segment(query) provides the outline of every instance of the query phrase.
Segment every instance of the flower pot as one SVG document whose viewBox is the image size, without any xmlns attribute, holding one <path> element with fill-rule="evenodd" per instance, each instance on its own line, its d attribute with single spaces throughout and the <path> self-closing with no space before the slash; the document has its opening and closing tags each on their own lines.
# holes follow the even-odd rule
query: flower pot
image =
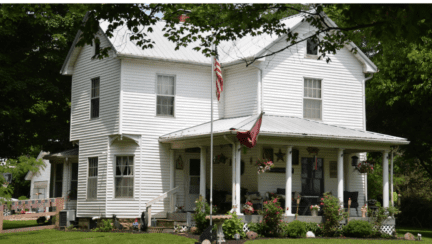
<svg viewBox="0 0 432 244">
<path fill-rule="evenodd" d="M 366 218 L 366 216 L 367 210 L 362 210 L 362 218 Z"/>
<path fill-rule="evenodd" d="M 316 209 L 312 209 L 311 212 L 311 216 L 313 217 L 317 217 L 318 215 L 318 210 Z"/>
</svg>

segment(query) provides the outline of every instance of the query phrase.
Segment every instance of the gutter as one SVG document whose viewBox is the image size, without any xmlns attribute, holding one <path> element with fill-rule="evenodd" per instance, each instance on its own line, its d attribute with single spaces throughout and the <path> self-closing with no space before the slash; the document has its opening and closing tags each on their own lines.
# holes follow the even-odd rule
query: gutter
<svg viewBox="0 0 432 244">
<path fill-rule="evenodd" d="M 189 61 L 181 61 L 172 59 L 164 58 L 145 57 L 143 56 L 130 54 L 126 54 L 118 53 L 117 56 L 119 58 L 127 58 L 144 60 L 157 61 L 169 62 L 182 64 L 197 65 L 201 66 L 210 67 L 213 65 L 211 64 L 204 63 Z"/>
</svg>

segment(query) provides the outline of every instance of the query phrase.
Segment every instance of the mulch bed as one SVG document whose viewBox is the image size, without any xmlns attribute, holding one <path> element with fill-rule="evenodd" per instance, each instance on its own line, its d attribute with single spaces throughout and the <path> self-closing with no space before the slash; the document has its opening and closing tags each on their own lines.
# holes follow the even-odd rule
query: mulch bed
<svg viewBox="0 0 432 244">
<path fill-rule="evenodd" d="M 389 240 L 396 241 L 394 240 L 403 241 L 407 241 L 402 237 L 398 237 L 393 239 L 377 238 L 358 238 L 338 237 L 317 237 L 311 239 L 340 239 L 361 240 L 376 240 L 389 241 Z M 199 240 L 200 235 L 197 235 L 189 233 L 171 233 L 173 234 L 186 237 L 188 238 Z M 242 239 L 238 240 L 226 240 L 226 242 L 224 243 L 231 244 L 242 244 L 250 240 L 248 239 Z M 281 237 L 259 237 L 254 240 L 274 239 L 293 239 L 295 238 Z"/>
</svg>

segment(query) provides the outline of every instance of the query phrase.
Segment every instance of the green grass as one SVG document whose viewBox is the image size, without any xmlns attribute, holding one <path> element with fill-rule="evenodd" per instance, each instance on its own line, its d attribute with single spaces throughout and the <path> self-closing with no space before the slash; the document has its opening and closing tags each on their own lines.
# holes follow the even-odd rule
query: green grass
<svg viewBox="0 0 432 244">
<path fill-rule="evenodd" d="M 405 227 L 399 227 L 401 228 L 397 228 L 397 232 L 398 236 L 404 236 L 404 234 L 408 232 L 412 233 L 416 238 L 417 236 L 417 235 L 419 232 L 422 236 L 422 240 L 425 241 L 421 243 L 432 243 L 432 230 L 430 229 L 413 228 Z"/>
<path fill-rule="evenodd" d="M 22 220 L 16 221 L 4 220 L 3 223 L 3 228 L 4 230 L 9 229 L 22 228 L 27 227 L 38 226 L 36 220 Z"/>
<path fill-rule="evenodd" d="M 99 243 L 103 244 L 108 243 L 119 243 L 123 244 L 142 243 L 151 244 L 155 243 L 168 244 L 193 244 L 197 240 L 170 234 L 141 234 L 119 233 L 89 232 L 67 232 L 55 230 L 42 230 L 40 231 L 35 231 L 15 233 L 0 234 L 0 243 L 4 244 L 9 243 L 17 244 L 21 243 L 38 244 L 45 243 L 43 244 L 52 243 L 74 243 L 72 244 L 81 243 Z"/>
</svg>

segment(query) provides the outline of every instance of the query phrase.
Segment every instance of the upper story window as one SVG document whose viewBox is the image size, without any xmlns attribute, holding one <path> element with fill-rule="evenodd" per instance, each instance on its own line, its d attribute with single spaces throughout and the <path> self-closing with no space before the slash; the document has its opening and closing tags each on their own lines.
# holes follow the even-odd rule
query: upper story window
<svg viewBox="0 0 432 244">
<path fill-rule="evenodd" d="M 98 118 L 99 116 L 99 105 L 100 87 L 100 79 L 99 77 L 91 80 L 91 102 L 90 117 L 93 118 Z"/>
<path fill-rule="evenodd" d="M 175 76 L 162 75 L 158 75 L 157 78 L 157 86 L 156 90 L 157 98 L 157 115 L 170 116 L 174 116 L 175 91 Z"/>
<path fill-rule="evenodd" d="M 134 170 L 133 156 L 116 156 L 115 181 L 115 198 L 133 198 L 134 182 Z"/>
<path fill-rule="evenodd" d="M 321 84 L 321 80 L 317 79 L 311 79 L 305 78 L 304 81 L 304 90 L 303 113 L 303 117 L 305 118 L 322 120 L 322 107 Z"/>
<path fill-rule="evenodd" d="M 310 55 L 318 55 L 318 44 L 311 39 L 309 39 L 311 38 L 307 39 L 307 54 Z"/>
<path fill-rule="evenodd" d="M 96 199 L 97 197 L 97 191 L 98 171 L 98 157 L 90 157 L 92 158 L 88 158 L 88 174 L 87 193 L 87 198 L 90 199 Z"/>
</svg>

